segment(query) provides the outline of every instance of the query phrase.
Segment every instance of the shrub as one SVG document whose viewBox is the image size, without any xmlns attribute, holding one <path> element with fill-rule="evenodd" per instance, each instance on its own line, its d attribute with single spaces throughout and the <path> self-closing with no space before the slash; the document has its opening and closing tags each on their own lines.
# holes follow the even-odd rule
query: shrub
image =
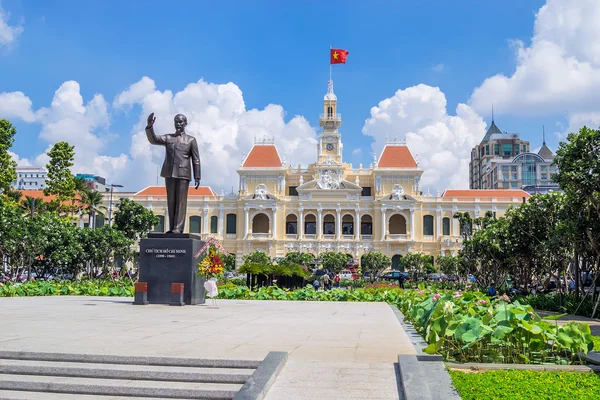
<svg viewBox="0 0 600 400">
<path fill-rule="evenodd" d="M 22 283 L 10 283 L 0 284 L 0 297 L 40 296 L 63 295 L 105 296 L 133 297 L 134 291 L 132 281 L 128 279 L 114 280 L 104 280 L 61 281 L 42 281 L 44 280 L 29 281 Z"/>
</svg>

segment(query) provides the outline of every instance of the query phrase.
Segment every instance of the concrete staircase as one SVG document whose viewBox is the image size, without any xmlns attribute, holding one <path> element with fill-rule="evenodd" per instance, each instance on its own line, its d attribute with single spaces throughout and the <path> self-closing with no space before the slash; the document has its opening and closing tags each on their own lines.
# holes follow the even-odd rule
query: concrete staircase
<svg viewBox="0 0 600 400">
<path fill-rule="evenodd" d="M 262 361 L 236 360 L 209 360 L 185 358 L 157 357 L 139 357 L 78 354 L 0 351 L 0 399 L 108 399 L 125 398 L 129 400 L 142 399 L 238 399 L 248 381 L 255 387 L 256 373 Z M 267 361 L 274 353 L 270 353 L 263 362 Z"/>
</svg>

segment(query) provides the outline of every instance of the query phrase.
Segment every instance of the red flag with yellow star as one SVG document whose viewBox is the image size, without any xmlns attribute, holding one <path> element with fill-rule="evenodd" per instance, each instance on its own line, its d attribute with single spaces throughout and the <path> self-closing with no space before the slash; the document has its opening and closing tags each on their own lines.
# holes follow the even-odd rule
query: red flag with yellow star
<svg viewBox="0 0 600 400">
<path fill-rule="evenodd" d="M 330 49 L 330 64 L 345 64 L 347 56 L 350 53 L 346 50 L 340 49 Z"/>
</svg>

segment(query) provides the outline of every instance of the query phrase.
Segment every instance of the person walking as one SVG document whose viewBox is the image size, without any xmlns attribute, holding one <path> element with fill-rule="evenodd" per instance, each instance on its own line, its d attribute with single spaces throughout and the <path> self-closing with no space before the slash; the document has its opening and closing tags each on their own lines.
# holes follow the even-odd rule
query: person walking
<svg viewBox="0 0 600 400">
<path fill-rule="evenodd" d="M 324 290 L 329 290 L 330 288 L 330 278 L 328 274 L 326 274 L 323 276 L 323 280 Z"/>
</svg>

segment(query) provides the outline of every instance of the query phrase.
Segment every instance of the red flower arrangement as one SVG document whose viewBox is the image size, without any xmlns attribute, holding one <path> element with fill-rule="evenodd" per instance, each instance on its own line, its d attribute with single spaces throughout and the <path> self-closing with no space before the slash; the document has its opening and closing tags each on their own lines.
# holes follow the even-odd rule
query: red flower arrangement
<svg viewBox="0 0 600 400">
<path fill-rule="evenodd" d="M 218 277 L 223 275 L 224 269 L 224 264 L 217 252 L 217 248 L 211 245 L 205 257 L 198 264 L 198 270 L 197 275 L 207 280 L 214 277 Z"/>
</svg>

